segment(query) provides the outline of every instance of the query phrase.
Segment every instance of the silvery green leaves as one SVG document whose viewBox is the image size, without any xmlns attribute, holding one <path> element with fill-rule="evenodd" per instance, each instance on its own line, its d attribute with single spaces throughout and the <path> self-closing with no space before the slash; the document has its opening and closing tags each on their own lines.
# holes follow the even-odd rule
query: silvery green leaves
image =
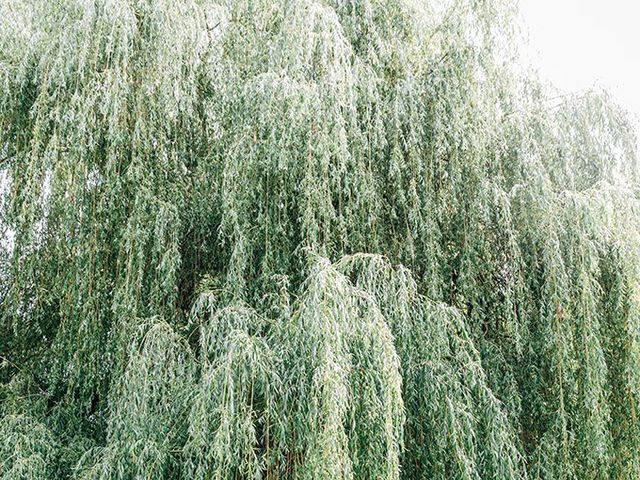
<svg viewBox="0 0 640 480">
<path fill-rule="evenodd" d="M 640 366 L 639 307 L 640 252 L 636 136 L 626 113 L 603 92 L 561 97 L 523 67 L 518 58 L 513 2 L 506 0 L 360 0 L 184 0 L 0 0 L 0 229 L 3 233 L 0 257 L 0 474 L 3 478 L 168 479 L 321 479 L 520 479 L 637 478 L 640 474 Z"/>
</svg>

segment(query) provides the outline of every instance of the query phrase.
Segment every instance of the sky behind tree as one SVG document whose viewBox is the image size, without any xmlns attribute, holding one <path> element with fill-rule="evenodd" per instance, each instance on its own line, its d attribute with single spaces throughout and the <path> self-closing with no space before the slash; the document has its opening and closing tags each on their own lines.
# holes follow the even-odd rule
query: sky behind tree
<svg viewBox="0 0 640 480">
<path fill-rule="evenodd" d="M 605 87 L 615 95 L 619 101 L 640 117 L 640 30 L 637 25 L 640 14 L 640 3 L 632 0 L 612 0 L 605 2 L 598 0 L 521 0 L 521 11 L 529 32 L 529 49 L 534 65 L 538 66 L 540 73 L 560 88 L 567 91 L 580 91 L 596 85 Z"/>
</svg>

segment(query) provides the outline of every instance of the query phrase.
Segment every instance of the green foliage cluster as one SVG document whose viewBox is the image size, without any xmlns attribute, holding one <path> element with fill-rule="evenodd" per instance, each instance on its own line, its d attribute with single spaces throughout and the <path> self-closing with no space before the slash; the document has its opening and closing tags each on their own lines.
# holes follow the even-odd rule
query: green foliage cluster
<svg viewBox="0 0 640 480">
<path fill-rule="evenodd" d="M 507 0 L 0 0 L 0 229 L 0 479 L 160 480 L 165 479 L 503 479 L 640 479 L 640 210 L 636 140 L 632 120 L 601 91 L 561 98 L 520 63 L 517 50 L 516 7 Z"/>
</svg>

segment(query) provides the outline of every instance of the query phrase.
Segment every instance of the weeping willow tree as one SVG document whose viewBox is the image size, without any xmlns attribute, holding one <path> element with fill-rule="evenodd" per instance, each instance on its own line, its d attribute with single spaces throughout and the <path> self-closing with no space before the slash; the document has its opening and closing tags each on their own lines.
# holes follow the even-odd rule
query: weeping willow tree
<svg viewBox="0 0 640 480">
<path fill-rule="evenodd" d="M 640 217 L 637 144 L 632 119 L 602 91 L 561 97 L 518 60 L 517 6 L 506 0 L 59 0 L 0 0 L 0 229 L 0 479 L 332 479 L 631 479 L 640 477 Z"/>
</svg>

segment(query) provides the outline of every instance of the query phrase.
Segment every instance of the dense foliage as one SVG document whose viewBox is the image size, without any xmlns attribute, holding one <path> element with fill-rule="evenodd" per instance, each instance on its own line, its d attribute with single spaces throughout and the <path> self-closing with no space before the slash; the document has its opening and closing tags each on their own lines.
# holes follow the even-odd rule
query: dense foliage
<svg viewBox="0 0 640 480">
<path fill-rule="evenodd" d="M 0 479 L 483 479 L 640 479 L 640 233 L 636 140 L 630 119 L 602 91 L 560 98 L 518 61 L 515 6 L 506 0 L 0 0 L 0 224 L 3 236 L 0 263 Z"/>
</svg>

